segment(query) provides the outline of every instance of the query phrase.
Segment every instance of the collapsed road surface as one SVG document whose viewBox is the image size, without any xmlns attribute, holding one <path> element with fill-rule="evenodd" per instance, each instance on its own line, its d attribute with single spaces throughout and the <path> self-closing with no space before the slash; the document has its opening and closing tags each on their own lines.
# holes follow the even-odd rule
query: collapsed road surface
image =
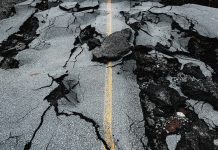
<svg viewBox="0 0 218 150">
<path fill-rule="evenodd" d="M 97 0 L 28 0 L 7 9 L 0 21 L 0 112 L 0 150 L 36 150 L 47 149 L 57 150 L 61 149 L 72 150 L 158 150 L 218 150 L 218 30 L 218 13 L 216 1 L 205 2 L 194 0 L 189 0 L 178 3 L 168 0 L 139 1 Z"/>
</svg>

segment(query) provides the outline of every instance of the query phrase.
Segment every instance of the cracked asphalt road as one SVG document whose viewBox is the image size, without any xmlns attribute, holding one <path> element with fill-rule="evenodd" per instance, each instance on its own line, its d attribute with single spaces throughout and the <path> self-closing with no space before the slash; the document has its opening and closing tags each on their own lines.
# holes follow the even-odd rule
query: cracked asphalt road
<svg viewBox="0 0 218 150">
<path fill-rule="evenodd" d="M 218 146 L 218 118 L 217 110 L 218 90 L 218 71 L 217 66 L 218 62 L 217 27 L 218 13 L 216 8 L 207 7 L 198 5 L 198 1 L 180 6 L 167 6 L 174 2 L 164 0 L 160 3 L 155 0 L 151 1 L 87 0 L 28 0 L 14 6 L 0 22 L 0 138 L 0 150 L 35 150 L 48 149 L 57 150 L 61 149 L 72 150 L 139 150 L 146 149 L 159 150 L 187 150 L 191 149 L 202 150 L 216 150 Z M 209 2 L 205 4 L 199 1 L 199 4 L 209 6 L 213 5 Z"/>
<path fill-rule="evenodd" d="M 112 149 L 105 138 L 104 127 L 104 96 L 105 79 L 107 66 L 91 61 L 92 54 L 88 50 L 87 45 L 80 45 L 71 55 L 71 51 L 74 47 L 74 42 L 83 27 L 90 24 L 96 28 L 98 32 L 105 36 L 107 35 L 108 18 L 107 1 L 101 2 L 98 9 L 91 13 L 84 11 L 72 13 L 62 10 L 58 6 L 34 13 L 34 2 L 28 1 L 16 6 L 18 13 L 12 17 L 1 21 L 1 36 L 2 41 L 9 37 L 7 36 L 17 32 L 22 24 L 28 17 L 24 18 L 23 12 L 25 11 L 35 15 L 39 21 L 39 27 L 36 32 L 38 36 L 30 43 L 28 48 L 18 52 L 14 58 L 19 61 L 19 69 L 13 69 L 1 70 L 0 76 L 1 88 L 1 116 L 0 149 L 68 149 L 93 150 L 106 148 L 107 149 Z M 139 91 L 135 76 L 132 72 L 136 63 L 130 61 L 128 65 L 133 66 L 122 73 L 121 66 L 114 67 L 112 72 L 113 76 L 113 98 L 113 103 L 112 107 L 113 111 L 111 128 L 113 133 L 112 138 L 116 149 L 141 149 L 142 145 L 139 139 L 144 138 L 143 119 L 138 95 Z M 66 91 L 68 82 L 75 79 L 79 84 L 73 88 L 72 92 Z M 112 5 L 113 16 L 117 16 L 119 21 L 118 6 L 116 3 Z M 121 27 L 115 28 L 116 24 L 111 25 L 113 33 L 127 26 L 123 22 Z M 61 80 L 57 80 L 65 74 L 68 75 Z M 130 7 L 128 3 L 124 3 L 125 7 Z M 5 30 L 13 27 L 13 31 Z M 17 19 L 21 23 L 16 23 Z M 118 22 L 113 19 L 113 23 Z M 68 59 L 68 64 L 64 64 Z M 121 72 L 118 76 L 117 72 Z M 58 106 L 58 110 L 54 109 Z M 68 116 L 67 114 L 73 114 Z"/>
</svg>

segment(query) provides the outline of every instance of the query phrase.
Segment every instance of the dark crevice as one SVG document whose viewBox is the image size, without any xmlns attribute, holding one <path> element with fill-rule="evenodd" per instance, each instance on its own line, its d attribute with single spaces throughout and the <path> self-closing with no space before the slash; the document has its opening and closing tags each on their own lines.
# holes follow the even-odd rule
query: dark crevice
<svg viewBox="0 0 218 150">
<path fill-rule="evenodd" d="M 3 41 L 0 46 L 0 56 L 5 57 L 13 57 L 17 55 L 19 51 L 21 51 L 30 47 L 27 46 L 39 35 L 36 34 L 36 30 L 37 30 L 39 26 L 38 22 L 39 22 L 37 18 L 33 16 L 35 15 L 34 14 L 29 18 L 28 18 L 20 28 L 18 32 L 13 34 L 9 36 L 7 40 Z"/>
<path fill-rule="evenodd" d="M 74 47 L 71 51 L 70 55 L 68 59 L 65 63 L 63 67 L 65 68 L 69 62 L 69 60 L 70 60 L 72 56 L 78 48 L 81 48 L 81 51 L 74 57 L 73 64 L 74 62 L 73 66 L 74 68 L 77 61 L 77 57 L 81 55 L 84 49 L 83 50 L 82 45 L 86 43 L 88 45 L 89 49 L 90 50 L 91 50 L 97 47 L 101 46 L 101 43 L 99 39 L 103 38 L 102 37 L 102 35 L 96 31 L 95 27 L 93 27 L 90 25 L 89 25 L 84 28 L 85 29 L 80 30 L 80 33 L 78 37 L 77 36 L 74 43 Z"/>
<path fill-rule="evenodd" d="M 89 50 L 91 50 L 95 48 L 100 46 L 101 44 L 100 39 L 99 41 L 98 37 L 101 38 L 102 38 L 102 35 L 96 31 L 95 27 L 93 27 L 90 25 L 88 25 L 88 26 L 81 30 L 80 34 L 76 39 L 74 43 L 75 47 L 77 45 L 81 45 L 85 43 L 89 46 Z"/>
<path fill-rule="evenodd" d="M 38 131 L 41 127 L 44 121 L 44 118 L 46 114 L 51 107 L 52 106 L 48 106 L 47 108 L 43 113 L 41 117 L 40 123 L 34 132 L 30 141 L 25 145 L 24 150 L 30 150 L 31 146 L 32 146 L 32 142 L 34 139 Z"/>
<path fill-rule="evenodd" d="M 60 112 L 59 113 L 58 107 L 55 107 L 55 111 L 57 116 L 59 116 L 63 115 L 68 117 L 69 116 L 76 116 L 81 117 L 79 118 L 87 122 L 88 123 L 92 124 L 93 128 L 94 127 L 96 135 L 99 141 L 100 140 L 102 142 L 106 150 L 110 150 L 110 148 L 107 144 L 107 143 L 101 135 L 99 130 L 99 126 L 93 119 L 86 116 L 81 113 L 77 112 L 74 111 L 69 114 L 70 113 Z"/>
<path fill-rule="evenodd" d="M 50 85 L 41 88 L 43 88 L 51 86 L 55 81 L 58 85 L 59 86 L 52 91 L 51 91 L 49 95 L 44 98 L 44 100 L 46 100 L 50 103 L 50 107 L 54 106 L 54 110 L 57 116 L 79 116 L 81 119 L 86 121 L 87 122 L 92 124 L 92 125 L 95 129 L 96 134 L 98 138 L 104 145 L 107 150 L 111 150 L 110 149 L 106 142 L 102 137 L 99 131 L 99 125 L 92 119 L 86 116 L 81 113 L 75 112 L 74 111 L 70 113 L 60 112 L 58 106 L 59 105 L 58 102 L 61 98 L 65 98 L 67 101 L 72 102 L 72 100 L 67 97 L 67 93 L 68 94 L 79 84 L 79 80 L 78 82 L 76 82 L 73 80 L 68 80 L 64 79 L 69 75 L 67 74 L 65 74 L 57 78 L 55 78 L 49 75 L 52 79 L 52 81 Z M 77 97 L 73 99 L 78 103 Z M 31 146 L 30 142 L 29 144 L 28 142 L 27 147 Z M 66 87 L 66 83 L 67 85 L 69 88 Z"/>
<path fill-rule="evenodd" d="M 74 62 L 73 66 L 74 68 L 77 61 L 77 57 L 81 55 L 84 49 L 81 47 L 81 51 L 73 58 L 75 59 Z"/>
<path fill-rule="evenodd" d="M 72 56 L 77 49 L 79 47 L 73 47 L 75 48 L 71 49 L 71 51 L 70 55 L 68 59 L 65 63 L 63 67 L 65 67 L 63 68 L 67 67 L 67 65 Z"/>
<path fill-rule="evenodd" d="M 72 99 L 77 103 L 79 102 L 77 98 L 77 97 L 76 93 L 72 93 L 76 95 L 75 97 L 73 97 L 70 95 L 68 96 L 69 93 L 74 91 L 72 91 L 79 83 L 79 81 L 76 82 L 75 80 L 65 80 L 65 79 L 68 75 L 69 74 L 64 74 L 57 78 L 55 78 L 49 75 L 48 76 L 52 78 L 52 81 L 50 85 L 41 88 L 44 88 L 52 86 L 53 82 L 56 82 L 58 85 L 58 87 L 57 87 L 48 94 L 44 99 L 45 100 L 47 100 L 50 105 L 43 113 L 41 117 L 41 120 L 39 125 L 32 136 L 31 140 L 25 145 L 24 150 L 28 150 L 31 148 L 32 142 L 34 139 L 38 130 L 40 129 L 44 121 L 44 118 L 48 110 L 53 106 L 56 112 L 57 115 L 58 113 L 58 101 L 63 98 L 64 98 L 69 102 L 73 102 Z"/>
<path fill-rule="evenodd" d="M 87 117 L 81 113 L 75 112 L 71 112 L 70 114 L 63 112 L 59 112 L 58 103 L 58 102 L 61 98 L 65 98 L 67 101 L 72 102 L 67 96 L 67 94 L 75 88 L 79 83 L 79 82 L 80 81 L 76 82 L 72 80 L 65 80 L 65 77 L 69 76 L 67 75 L 69 74 L 65 74 L 57 78 L 52 77 L 51 76 L 52 80 L 51 86 L 54 81 L 59 85 L 59 86 L 52 91 L 51 91 L 49 95 L 44 98 L 44 100 L 46 100 L 51 104 L 49 105 L 54 107 L 54 110 L 57 116 L 59 116 L 63 115 L 68 117 L 69 116 L 79 116 L 81 119 L 86 121 L 87 122 L 92 124 L 95 129 L 96 134 L 98 138 L 104 145 L 107 150 L 109 150 L 110 149 L 106 142 L 101 136 L 100 132 L 99 131 L 99 125 L 92 119 L 88 117 Z M 66 87 L 66 81 L 68 81 L 68 84 L 69 88 Z M 74 100 L 78 103 L 77 96 Z"/>
<path fill-rule="evenodd" d="M 1 63 L 0 67 L 4 69 L 17 68 L 19 67 L 19 62 L 12 57 L 14 57 L 21 51 L 29 48 L 28 44 L 29 45 L 38 35 L 36 33 L 37 28 L 38 30 L 39 25 L 39 21 L 35 16 L 34 18 L 35 13 L 39 10 L 36 10 L 23 24 L 19 29 L 19 31 L 9 36 L 8 39 L 3 41 L 0 45 L 0 56 L 4 57 L 4 59 Z"/>
<path fill-rule="evenodd" d="M 67 100 L 68 102 L 72 102 L 79 103 L 77 96 L 77 95 L 73 90 L 78 84 L 79 86 L 79 81 L 73 80 L 65 80 L 65 77 L 69 76 L 67 75 L 69 74 L 65 74 L 57 78 L 52 77 L 52 81 L 50 85 L 49 85 L 50 87 L 53 83 L 55 81 L 58 85 L 55 89 L 50 92 L 50 94 L 45 97 L 44 100 L 47 100 L 50 104 L 50 105 L 54 106 L 58 106 L 58 101 L 62 99 L 63 98 Z M 74 95 L 72 98 L 72 94 Z"/>
</svg>

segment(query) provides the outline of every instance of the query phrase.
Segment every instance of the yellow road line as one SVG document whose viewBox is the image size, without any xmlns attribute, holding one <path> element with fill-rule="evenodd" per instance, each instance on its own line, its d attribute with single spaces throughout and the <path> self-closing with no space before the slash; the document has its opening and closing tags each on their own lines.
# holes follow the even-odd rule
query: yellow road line
<svg viewBox="0 0 218 150">
<path fill-rule="evenodd" d="M 105 140 L 110 148 L 111 150 L 115 150 L 115 146 L 113 138 L 112 127 L 112 80 L 113 82 L 112 73 L 112 62 L 110 62 L 107 64 L 106 73 L 105 90 L 104 110 L 104 136 Z M 112 3 L 111 5 L 112 0 L 107 0 L 107 10 L 109 13 L 107 17 L 107 33 L 108 35 L 112 34 Z"/>
</svg>

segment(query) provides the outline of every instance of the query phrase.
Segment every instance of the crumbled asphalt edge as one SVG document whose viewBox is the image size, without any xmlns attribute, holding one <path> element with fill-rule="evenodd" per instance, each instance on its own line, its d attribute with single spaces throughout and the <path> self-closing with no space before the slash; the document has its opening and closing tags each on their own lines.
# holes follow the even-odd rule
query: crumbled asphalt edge
<svg viewBox="0 0 218 150">
<path fill-rule="evenodd" d="M 137 69 L 134 71 L 137 76 L 137 81 L 140 87 L 141 91 L 139 95 L 144 117 L 145 125 L 145 132 L 148 139 L 148 143 L 147 148 L 153 150 L 168 149 L 166 142 L 166 136 L 173 134 L 181 134 L 181 139 L 177 145 L 177 150 L 184 150 L 193 148 L 208 149 L 217 149 L 217 148 L 212 141 L 218 137 L 218 131 L 216 126 L 211 131 L 208 125 L 202 120 L 198 118 L 198 116 L 189 105 L 187 107 L 186 101 L 189 96 L 190 97 L 196 100 L 204 101 L 205 103 L 209 103 L 217 110 L 218 108 L 216 103 L 217 97 L 214 98 L 212 92 L 204 93 L 200 96 L 205 95 L 201 100 L 199 96 L 195 96 L 203 91 L 197 91 L 193 93 L 192 85 L 190 86 L 186 86 L 181 90 L 186 94 L 187 98 L 180 96 L 177 91 L 169 87 L 169 81 L 165 78 L 169 75 L 176 77 L 181 73 L 186 75 L 192 78 L 196 78 L 197 82 L 200 80 L 207 82 L 206 78 L 198 75 L 200 67 L 188 69 L 199 69 L 195 72 L 189 71 L 180 70 L 181 65 L 175 57 L 179 55 L 199 59 L 212 67 L 214 71 L 212 78 L 216 79 L 218 73 L 217 66 L 216 51 L 218 47 L 218 40 L 215 38 L 210 38 L 202 36 L 194 29 L 194 23 L 186 17 L 186 19 L 190 24 L 189 29 L 184 29 L 174 20 L 172 16 L 165 14 L 172 19 L 172 30 L 177 30 L 181 33 L 184 33 L 184 37 L 191 37 L 188 46 L 188 52 L 177 51 L 175 52 L 169 52 L 170 47 L 157 43 L 156 47 L 136 45 L 136 37 L 138 34 L 138 30 L 141 30 L 141 26 L 146 22 L 142 20 L 131 24 L 127 24 L 130 17 L 129 12 L 121 12 L 125 19 L 126 24 L 130 26 L 135 32 L 133 56 L 137 64 Z M 153 61 L 148 58 L 148 66 L 143 64 L 146 54 L 149 58 L 149 52 L 154 50 L 160 53 L 173 57 L 172 59 L 165 58 L 167 62 L 165 70 L 150 67 L 151 69 L 144 72 L 144 68 L 154 65 L 160 66 L 161 64 L 158 59 Z M 166 105 L 165 106 L 155 99 L 155 92 L 162 86 L 163 90 L 171 91 L 170 94 L 173 99 L 177 99 L 177 103 L 175 103 L 170 107 Z M 165 126 L 161 121 L 156 110 L 152 112 L 152 103 L 159 109 L 165 108 L 162 118 L 165 118 Z M 175 114 L 180 109 L 184 110 L 186 114 L 186 119 L 179 118 Z M 200 133 L 201 129 L 207 136 L 206 138 L 194 132 L 194 127 L 198 127 Z M 151 125 L 152 115 L 156 120 L 152 120 L 158 123 Z M 148 86 L 154 86 L 150 93 L 148 90 Z M 203 47 L 204 49 L 199 52 L 197 49 Z M 150 13 L 159 17 L 159 15 L 149 11 Z M 209 82 L 212 87 L 214 87 L 214 83 Z M 211 94 L 208 99 L 202 99 Z M 189 133 L 194 134 L 192 137 Z M 193 49 L 193 45 L 197 47 Z M 213 100 L 209 100 L 212 96 Z M 214 90 L 218 89 L 216 86 Z M 218 81 L 214 80 L 212 81 L 216 82 Z M 146 32 L 146 34 L 151 35 Z M 200 139 L 193 138 L 195 137 Z M 169 40 L 173 40 L 173 38 Z"/>
<path fill-rule="evenodd" d="M 74 67 L 77 60 L 77 58 L 83 51 L 82 44 L 83 46 L 83 44 L 87 44 L 87 47 L 88 45 L 90 51 L 97 47 L 101 46 L 101 43 L 99 39 L 101 39 L 103 36 L 99 33 L 96 31 L 95 27 L 93 27 L 90 25 L 89 25 L 84 28 L 85 29 L 80 29 L 80 33 L 78 37 L 76 37 L 76 39 L 74 43 L 74 47 L 75 48 L 71 49 L 71 52 L 68 58 L 63 67 L 67 67 L 68 64 L 75 51 L 79 48 L 81 48 L 82 49 L 81 52 L 74 57 Z"/>
<path fill-rule="evenodd" d="M 81 8 L 80 4 L 77 3 L 75 7 L 76 8 L 69 9 L 69 10 L 65 8 L 60 5 L 59 4 L 59 8 L 65 11 L 75 12 L 79 12 L 89 10 L 94 10 L 99 8 L 99 5 L 94 6 L 93 7 L 91 6 L 87 7 L 83 7 Z M 99 4 L 99 0 L 98 3 Z"/>
<path fill-rule="evenodd" d="M 100 39 L 103 37 L 101 34 L 96 31 L 95 27 L 90 26 L 92 25 L 88 25 L 83 29 L 79 26 L 80 32 L 79 36 L 77 36 L 75 42 L 74 41 L 74 46 L 71 50 L 70 54 L 68 58 L 63 66 L 63 68 L 66 68 L 71 58 L 78 48 L 80 48 L 82 49 L 79 54 L 74 57 L 74 63 L 73 67 L 74 67 L 76 62 L 77 62 L 77 58 L 83 51 L 82 45 L 85 44 L 87 44 L 89 48 L 89 50 L 91 50 L 101 45 Z M 74 14 L 74 13 L 82 11 L 90 10 L 94 10 L 91 12 L 86 12 L 89 13 L 94 13 L 97 8 L 98 10 L 99 6 L 99 0 L 97 5 L 93 7 L 86 7 L 80 8 L 80 5 L 78 4 L 73 8 L 69 10 L 66 9 L 60 5 L 59 4 L 59 8 L 65 11 L 72 12 L 75 18 L 74 23 L 77 21 L 77 17 Z"/>
<path fill-rule="evenodd" d="M 69 56 L 63 67 L 64 68 L 66 68 L 72 56 L 77 49 L 79 47 L 74 47 L 73 50 L 72 48 Z"/>
<path fill-rule="evenodd" d="M 51 104 L 47 108 L 43 113 L 41 117 L 41 120 L 39 125 L 34 132 L 30 141 L 25 145 L 24 150 L 28 150 L 30 149 L 32 145 L 32 141 L 33 141 L 36 135 L 36 134 L 41 127 L 44 121 L 44 118 L 46 114 L 51 107 L 54 107 L 54 109 L 56 116 L 67 116 L 65 117 L 74 116 L 79 116 L 80 118 L 88 123 L 92 124 L 93 128 L 94 127 L 97 138 L 101 141 L 107 150 L 111 150 L 110 149 L 103 137 L 101 135 L 99 131 L 99 127 L 100 127 L 94 120 L 88 117 L 81 113 L 73 111 L 69 113 L 64 112 L 60 112 L 58 106 L 58 101 L 62 99 L 63 98 L 65 98 L 67 101 L 72 102 L 66 95 L 71 91 L 78 85 L 79 85 L 79 81 L 69 80 L 65 80 L 65 76 L 66 77 L 69 75 L 66 73 L 57 78 L 55 78 L 49 75 L 48 76 L 52 78 L 52 81 L 50 85 L 39 88 L 38 90 L 52 86 L 52 85 L 55 81 L 58 85 L 58 87 L 51 91 L 50 94 L 45 97 L 44 100 L 46 100 Z M 73 100 L 77 103 L 79 103 L 77 97 Z M 66 86 L 66 83 L 63 82 L 67 82 L 69 87 L 69 90 Z"/>
<path fill-rule="evenodd" d="M 33 40 L 39 36 L 39 35 L 35 33 L 39 26 L 39 21 L 34 15 L 39 11 L 43 11 L 55 6 L 59 4 L 59 2 L 48 2 L 48 0 L 42 0 L 41 3 L 37 3 L 36 7 L 36 11 L 25 21 L 21 27 L 20 27 L 18 32 L 11 35 L 5 40 L 1 43 L 0 44 L 0 57 L 1 55 L 4 59 L 0 62 L 0 68 L 4 69 L 8 69 L 19 68 L 19 61 L 14 58 L 20 51 L 30 48 L 28 46 Z"/>
<path fill-rule="evenodd" d="M 96 31 L 95 27 L 93 27 L 90 25 L 87 26 L 83 29 L 81 30 L 80 34 L 76 39 L 74 43 L 75 47 L 77 45 L 81 45 L 86 43 L 89 47 L 90 49 L 88 50 L 91 50 L 95 48 L 96 46 L 100 46 L 97 44 L 96 43 L 95 47 L 91 46 L 90 47 L 89 42 L 94 39 L 98 40 L 98 42 L 100 42 L 98 38 L 101 37 L 102 37 L 102 35 Z"/>
<path fill-rule="evenodd" d="M 4 57 L 6 59 L 15 59 L 12 57 L 15 57 L 19 52 L 20 51 L 27 49 L 29 44 L 39 35 L 36 34 L 36 30 L 37 30 L 39 26 L 38 22 L 39 22 L 37 18 L 33 16 L 36 12 L 28 18 L 20 28 L 20 30 L 16 33 L 13 34 L 9 36 L 7 40 L 3 41 L 0 45 L 0 56 Z M 3 59 L 0 64 L 1 64 L 0 67 L 4 69 L 17 68 L 19 67 L 17 65 L 13 66 L 9 62 L 8 67 L 6 63 L 5 66 L 1 65 L 5 62 L 4 61 Z"/>
</svg>

